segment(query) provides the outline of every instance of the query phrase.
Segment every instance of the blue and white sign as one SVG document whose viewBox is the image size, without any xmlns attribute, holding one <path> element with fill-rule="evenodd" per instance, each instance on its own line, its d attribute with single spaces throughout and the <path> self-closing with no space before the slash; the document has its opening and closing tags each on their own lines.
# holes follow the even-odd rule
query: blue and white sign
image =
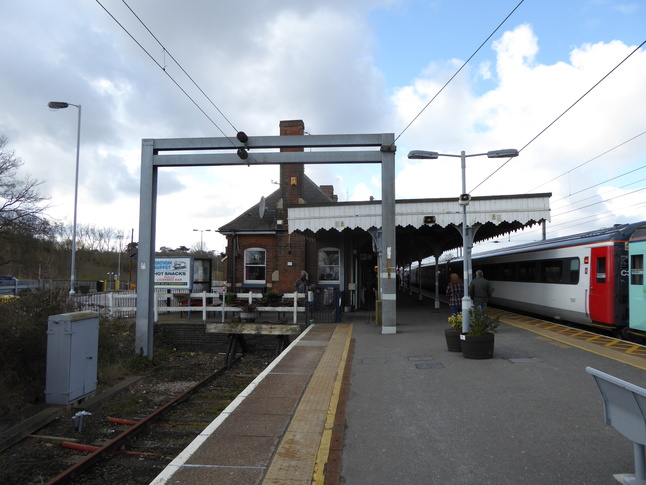
<svg viewBox="0 0 646 485">
<path fill-rule="evenodd" d="M 192 258 L 187 257 L 179 258 L 169 258 L 155 258 L 154 288 L 179 289 L 192 289 L 193 278 L 192 277 Z"/>
</svg>

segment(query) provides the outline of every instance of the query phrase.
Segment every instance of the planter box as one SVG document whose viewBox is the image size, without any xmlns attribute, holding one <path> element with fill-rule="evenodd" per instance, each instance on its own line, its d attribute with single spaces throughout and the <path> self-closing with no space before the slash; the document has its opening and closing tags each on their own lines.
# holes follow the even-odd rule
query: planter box
<svg viewBox="0 0 646 485">
<path fill-rule="evenodd" d="M 461 343 L 461 332 L 452 327 L 445 329 L 445 337 L 447 345 L 448 352 L 462 352 Z"/>
<path fill-rule="evenodd" d="M 479 335 L 475 336 L 471 335 L 461 335 L 461 345 L 463 356 L 470 359 L 488 359 L 493 357 L 494 345 L 494 334 L 490 332 L 484 335 Z"/>
</svg>

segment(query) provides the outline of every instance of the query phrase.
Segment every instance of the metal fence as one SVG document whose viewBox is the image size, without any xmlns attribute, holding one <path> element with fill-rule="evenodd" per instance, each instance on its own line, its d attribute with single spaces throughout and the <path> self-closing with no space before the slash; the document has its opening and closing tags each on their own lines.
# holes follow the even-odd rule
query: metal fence
<svg viewBox="0 0 646 485">
<path fill-rule="evenodd" d="M 22 291 L 32 291 L 36 289 L 49 287 L 52 281 L 46 280 L 20 280 L 13 278 L 4 278 L 0 280 L 0 296 L 19 296 Z"/>
</svg>

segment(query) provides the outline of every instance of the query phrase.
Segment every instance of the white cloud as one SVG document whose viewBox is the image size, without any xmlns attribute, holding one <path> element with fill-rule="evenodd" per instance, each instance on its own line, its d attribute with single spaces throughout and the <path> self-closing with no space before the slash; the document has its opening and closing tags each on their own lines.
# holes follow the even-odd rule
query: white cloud
<svg viewBox="0 0 646 485">
<path fill-rule="evenodd" d="M 94 2 L 32 0 L 0 4 L 5 42 L 0 48 L 0 61 L 11 73 L 0 77 L 0 130 L 25 163 L 25 171 L 44 181 L 43 192 L 52 198 L 51 216 L 61 220 L 72 218 L 77 109 L 49 112 L 45 105 L 51 100 L 82 104 L 79 223 L 102 224 L 138 232 L 141 141 L 146 138 L 221 136 L 220 132 L 169 78 L 173 77 L 229 137 L 240 129 L 251 135 L 277 135 L 279 120 L 302 119 L 311 134 L 401 132 L 464 62 L 450 44 L 431 54 L 415 44 L 397 52 L 398 60 L 418 67 L 419 77 L 389 93 L 388 79 L 395 74 L 378 69 L 375 54 L 381 33 L 370 29 L 370 15 L 382 7 L 412 7 L 402 0 L 334 0 L 318 6 L 295 0 L 280 2 L 226 2 L 141 0 L 132 6 L 169 52 L 165 52 L 120 2 L 104 3 L 147 50 L 154 61 Z M 521 148 L 634 48 L 621 41 L 586 39 L 572 49 L 570 58 L 551 64 L 540 64 L 541 42 L 528 21 L 497 36 L 494 43 L 484 48 L 496 54 L 495 60 L 477 58 L 453 80 L 397 142 L 397 196 L 401 198 L 456 196 L 461 190 L 458 160 L 408 161 L 405 156 L 410 148 L 475 153 L 494 148 Z M 526 192 L 639 133 L 646 117 L 643 89 L 646 79 L 646 54 L 641 50 L 528 148 L 473 193 L 477 195 Z M 191 229 L 218 228 L 275 190 L 278 169 L 232 168 L 165 170 L 160 177 L 158 246 L 190 246 L 198 237 Z M 629 167 L 644 165 L 645 141 L 635 141 L 567 177 L 540 187 L 539 191 L 553 191 L 556 198 L 603 181 Z M 318 184 L 333 184 L 340 200 L 381 199 L 379 166 L 308 166 L 307 173 Z M 467 160 L 467 184 L 470 190 L 503 163 L 481 157 Z M 188 80 L 171 58 L 172 54 L 234 125 L 235 130 Z M 403 37 L 406 25 L 390 26 Z"/>
<path fill-rule="evenodd" d="M 646 52 L 638 52 L 537 139 L 533 139 L 634 49 L 618 41 L 583 45 L 572 50 L 569 61 L 546 66 L 535 61 L 540 42 L 527 24 L 504 34 L 493 46 L 497 54 L 495 67 L 497 84 L 490 90 L 478 95 L 474 86 L 477 80 L 467 68 L 461 75 L 461 81 L 446 90 L 421 116 L 406 138 L 405 150 L 422 149 L 457 154 L 463 149 L 469 154 L 500 148 L 525 148 L 517 159 L 513 159 L 480 186 L 472 195 L 523 193 L 536 188 L 541 192 L 551 191 L 557 199 L 583 189 L 644 163 L 645 141 L 637 139 L 560 179 L 549 182 L 554 178 L 637 135 L 643 128 L 646 111 L 642 87 L 646 81 Z M 413 197 L 458 196 L 460 188 L 459 159 L 407 160 L 400 144 L 397 197 Z M 434 63 L 410 86 L 401 88 L 394 97 L 400 120 L 410 120 L 443 84 L 446 73 Z M 467 191 L 482 182 L 506 161 L 479 157 L 467 159 Z M 578 215 L 601 212 L 605 206 L 580 211 Z M 632 212 L 637 219 L 645 219 L 643 210 Z M 606 204 L 612 211 L 615 204 Z"/>
</svg>

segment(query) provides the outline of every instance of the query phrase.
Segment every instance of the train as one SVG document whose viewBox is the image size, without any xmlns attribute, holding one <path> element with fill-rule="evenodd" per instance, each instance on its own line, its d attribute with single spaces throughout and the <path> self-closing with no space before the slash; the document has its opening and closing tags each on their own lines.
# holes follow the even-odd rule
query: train
<svg viewBox="0 0 646 485">
<path fill-rule="evenodd" d="M 619 337 L 646 340 L 646 287 L 644 283 L 644 259 L 646 255 L 646 221 L 627 224 L 619 224 L 599 230 L 539 241 L 472 255 L 472 271 L 482 270 L 485 278 L 493 284 L 495 291 L 489 301 L 490 305 L 561 322 L 579 324 L 608 330 Z M 440 296 L 444 294 L 451 273 L 463 275 L 463 259 L 450 259 L 437 264 L 433 262 L 410 268 L 408 277 L 411 287 L 434 292 L 437 284 Z"/>
</svg>

